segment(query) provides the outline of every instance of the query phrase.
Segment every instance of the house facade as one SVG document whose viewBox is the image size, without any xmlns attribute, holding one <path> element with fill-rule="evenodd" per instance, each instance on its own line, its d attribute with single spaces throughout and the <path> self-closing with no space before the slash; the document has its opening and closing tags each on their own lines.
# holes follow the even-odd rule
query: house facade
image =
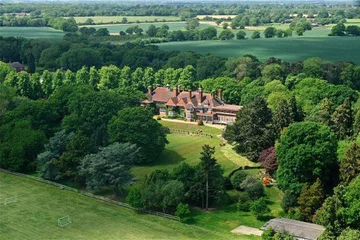
<svg viewBox="0 0 360 240">
<path fill-rule="evenodd" d="M 172 90 L 168 87 L 159 87 L 158 85 L 154 91 L 151 86 L 149 86 L 148 91 L 146 95 L 147 99 L 143 101 L 143 105 L 154 104 L 159 115 L 165 117 L 182 117 L 189 121 L 201 120 L 208 123 L 225 124 L 230 124 L 235 122 L 237 112 L 242 108 L 242 106 L 226 104 L 222 98 L 222 90 L 220 89 L 215 93 L 204 93 L 200 87 L 197 91 L 187 90 L 189 91 L 182 91 L 180 86 L 173 88 Z"/>
</svg>

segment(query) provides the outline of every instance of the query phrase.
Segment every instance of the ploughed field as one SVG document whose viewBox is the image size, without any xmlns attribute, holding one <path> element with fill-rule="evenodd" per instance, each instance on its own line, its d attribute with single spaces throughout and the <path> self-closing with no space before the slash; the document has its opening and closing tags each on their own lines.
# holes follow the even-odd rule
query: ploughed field
<svg viewBox="0 0 360 240">
<path fill-rule="evenodd" d="M 50 39 L 48 40 L 57 39 L 62 39 L 65 34 L 63 31 L 61 31 L 48 27 L 0 27 L 0 36 L 5 37 L 22 37 L 26 38 L 43 39 Z"/>
<path fill-rule="evenodd" d="M 159 44 L 161 50 L 192 51 L 204 54 L 211 53 L 224 57 L 239 57 L 248 54 L 254 55 L 262 61 L 266 60 L 271 57 L 280 58 L 284 60 L 291 61 L 303 60 L 312 57 L 318 57 L 332 61 L 351 61 L 357 64 L 360 64 L 360 37 L 317 37 L 305 36 L 303 37 L 292 37 L 280 39 L 279 38 L 267 39 L 256 39 L 221 41 L 196 41 L 172 42 Z M 315 30 L 309 32 L 309 34 L 316 34 Z"/>
</svg>

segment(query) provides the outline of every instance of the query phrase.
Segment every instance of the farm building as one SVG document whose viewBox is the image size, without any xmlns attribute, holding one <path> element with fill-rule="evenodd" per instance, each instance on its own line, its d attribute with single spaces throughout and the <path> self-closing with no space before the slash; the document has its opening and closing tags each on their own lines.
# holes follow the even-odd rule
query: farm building
<svg viewBox="0 0 360 240">
<path fill-rule="evenodd" d="M 325 231 L 325 227 L 315 224 L 300 221 L 284 218 L 274 218 L 276 219 L 272 219 L 268 222 L 260 229 L 265 230 L 266 230 L 270 228 L 271 227 L 273 231 L 278 232 L 284 232 L 290 235 L 294 236 L 294 239 L 299 240 L 315 240 Z"/>
<path fill-rule="evenodd" d="M 176 87 L 171 91 L 169 86 L 165 87 L 158 87 L 153 91 L 149 85 L 148 90 L 146 95 L 147 99 L 143 101 L 143 105 L 151 104 L 155 104 L 159 115 L 169 117 L 184 117 L 187 121 L 202 120 L 205 122 L 219 124 L 230 124 L 235 122 L 237 112 L 242 108 L 242 106 L 226 104 L 222 98 L 222 90 L 219 89 L 216 96 L 215 92 L 211 93 L 204 93 L 200 87 L 197 91 L 187 90 L 189 91 L 182 91 L 180 86 Z"/>
</svg>

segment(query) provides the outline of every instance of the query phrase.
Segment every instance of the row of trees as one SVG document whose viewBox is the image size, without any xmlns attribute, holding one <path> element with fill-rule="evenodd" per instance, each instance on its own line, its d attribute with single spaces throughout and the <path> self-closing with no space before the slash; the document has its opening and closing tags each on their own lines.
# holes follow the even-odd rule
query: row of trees
<svg viewBox="0 0 360 240">
<path fill-rule="evenodd" d="M 354 36 L 360 36 L 360 27 L 355 25 L 350 25 L 346 26 L 342 23 L 338 23 L 337 25 L 333 26 L 330 33 L 329 32 L 329 36 L 347 36 L 345 35 Z"/>
</svg>

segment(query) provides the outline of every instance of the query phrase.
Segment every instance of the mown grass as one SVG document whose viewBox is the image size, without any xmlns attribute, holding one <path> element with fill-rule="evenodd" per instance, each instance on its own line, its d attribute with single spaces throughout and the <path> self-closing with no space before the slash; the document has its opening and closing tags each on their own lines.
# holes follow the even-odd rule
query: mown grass
<svg viewBox="0 0 360 240">
<path fill-rule="evenodd" d="M 104 23 L 117 22 L 121 22 L 124 17 L 130 22 L 135 22 L 140 21 L 138 22 L 153 21 L 180 21 L 180 17 L 176 16 L 91 16 L 89 17 L 75 17 L 76 22 L 81 24 L 82 23 L 83 23 L 89 18 L 93 19 L 95 23 Z"/>
<path fill-rule="evenodd" d="M 56 30 L 52 28 L 48 27 L 0 27 L 0 36 L 7 37 L 20 37 L 38 39 L 44 39 L 53 40 L 62 39 L 64 35 L 63 31 Z"/>
<path fill-rule="evenodd" d="M 184 162 L 193 165 L 199 164 L 200 153 L 202 150 L 202 146 L 207 144 L 216 148 L 215 157 L 224 170 L 225 175 L 229 174 L 232 171 L 240 166 L 253 166 L 255 164 L 244 157 L 236 153 L 228 143 L 226 146 L 221 147 L 222 140 L 216 136 L 221 135 L 222 130 L 217 128 L 205 126 L 197 126 L 196 124 L 176 122 L 171 122 L 163 120 L 158 122 L 172 129 L 183 130 L 185 131 L 194 132 L 201 129 L 203 134 L 210 134 L 212 138 L 199 137 L 182 134 L 168 134 L 167 138 L 169 142 L 166 146 L 164 151 L 160 154 L 157 160 L 152 165 L 140 166 L 135 166 L 133 169 L 133 174 L 140 180 L 146 175 L 157 169 L 166 169 L 171 170 L 177 166 Z"/>
<path fill-rule="evenodd" d="M 246 54 L 251 54 L 256 56 L 262 61 L 266 60 L 270 57 L 274 57 L 289 61 L 303 60 L 312 57 L 318 57 L 332 61 L 352 61 L 355 63 L 360 64 L 360 41 L 359 37 L 293 37 L 280 39 L 276 38 L 272 39 L 258 39 L 254 40 L 250 39 L 244 40 L 219 41 L 173 42 L 159 44 L 161 50 L 193 51 L 201 53 L 203 54 L 212 53 L 224 57 L 240 57 Z"/>
<path fill-rule="evenodd" d="M 0 222 L 0 233 L 1 239 L 74 239 L 78 240 L 85 239 L 94 239 L 98 240 L 107 239 L 245 239 L 256 239 L 252 237 L 242 236 L 238 236 L 227 231 L 219 231 L 215 228 L 209 226 L 205 228 L 200 224 L 190 225 L 167 219 L 160 217 L 138 213 L 132 210 L 100 202 L 96 200 L 46 184 L 0 172 L 0 211 L 1 215 Z M 57 219 L 68 214 L 72 220 L 73 223 L 63 228 L 57 226 Z M 18 202 L 7 205 L 2 204 L 3 200 L 14 195 L 18 197 Z"/>
</svg>

